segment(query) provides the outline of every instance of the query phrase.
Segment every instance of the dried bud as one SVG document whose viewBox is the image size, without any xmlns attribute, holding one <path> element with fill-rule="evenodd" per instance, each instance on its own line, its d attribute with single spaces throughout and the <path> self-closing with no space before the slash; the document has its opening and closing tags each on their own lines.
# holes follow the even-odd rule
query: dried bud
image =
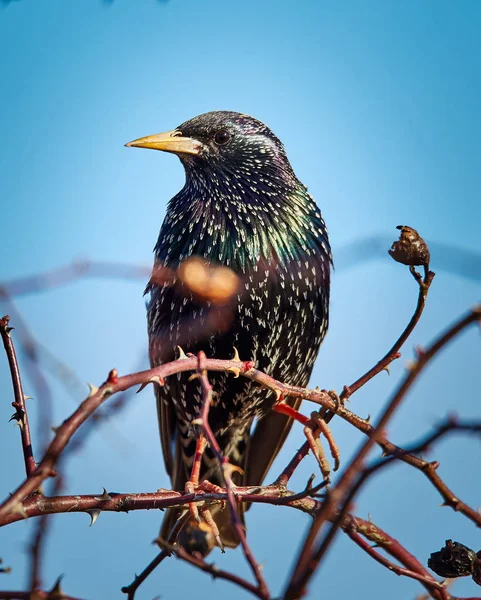
<svg viewBox="0 0 481 600">
<path fill-rule="evenodd" d="M 189 554 L 192 555 L 198 553 L 203 557 L 207 556 L 215 546 L 215 538 L 210 526 L 205 522 L 203 521 L 199 523 L 191 519 L 184 526 L 179 533 L 177 539 L 178 544 Z"/>
<path fill-rule="evenodd" d="M 474 551 L 460 543 L 450 540 L 446 540 L 446 545 L 440 551 L 432 553 L 428 561 L 428 567 L 441 577 L 454 578 L 473 574 L 473 569 L 476 558 L 476 554 Z"/>
<path fill-rule="evenodd" d="M 209 301 L 215 304 L 224 304 L 228 302 L 232 296 L 238 292 L 240 281 L 238 276 L 230 269 L 224 266 L 216 266 L 210 265 L 199 257 L 190 257 L 183 262 L 178 270 L 178 275 L 180 282 L 186 286 L 193 295 L 204 301 Z"/>
<path fill-rule="evenodd" d="M 416 230 L 408 226 L 399 225 L 397 227 L 401 232 L 399 241 L 394 242 L 389 252 L 390 256 L 396 261 L 409 266 L 425 266 L 429 265 L 430 259 L 430 252 L 425 242 L 420 236 Z"/>
</svg>

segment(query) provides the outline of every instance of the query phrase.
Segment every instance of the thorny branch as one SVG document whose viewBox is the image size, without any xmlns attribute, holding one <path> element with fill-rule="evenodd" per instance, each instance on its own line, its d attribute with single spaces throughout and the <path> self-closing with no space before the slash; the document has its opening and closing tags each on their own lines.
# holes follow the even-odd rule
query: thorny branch
<svg viewBox="0 0 481 600">
<path fill-rule="evenodd" d="M 349 386 L 345 386 L 340 396 L 341 401 L 345 401 L 354 393 L 367 383 L 371 379 L 378 374 L 387 369 L 392 362 L 400 357 L 400 350 L 418 323 L 424 309 L 429 289 L 434 278 L 435 274 L 426 267 L 424 279 L 414 270 L 410 270 L 414 278 L 417 282 L 419 287 L 419 291 L 417 305 L 415 311 L 408 324 L 396 342 L 383 358 L 379 361 L 368 371 Z"/>
<path fill-rule="evenodd" d="M 452 327 L 425 351 L 418 350 L 417 358 L 384 412 L 376 427 L 344 407 L 344 401 L 399 356 L 400 349 L 419 321 L 434 274 L 428 269 L 429 253 L 423 241 L 413 229 L 403 226 L 400 241 L 394 244 L 391 253 L 396 260 L 408 265 L 419 286 L 418 302 L 411 320 L 393 347 L 375 366 L 350 386 L 345 386 L 340 396 L 324 390 L 309 390 L 284 384 L 257 370 L 253 363 L 239 360 L 237 354 L 234 360 L 208 359 L 202 354 L 122 377 L 113 369 L 99 389 L 92 387 L 89 395 L 75 412 L 57 428 L 54 437 L 37 467 L 32 453 L 28 468 L 26 450 L 31 444 L 19 372 L 6 318 L 1 321 L 1 331 L 14 383 L 16 416 L 23 410 L 27 427 L 21 427 L 27 478 L 0 507 L 0 526 L 31 517 L 40 517 L 32 547 L 31 589 L 38 599 L 56 597 L 69 598 L 57 589 L 47 592 L 40 590 L 40 554 L 48 515 L 66 512 L 88 512 L 92 525 L 103 511 L 128 511 L 197 505 L 205 512 L 212 504 L 227 502 L 244 553 L 257 581 L 257 585 L 208 563 L 198 556 L 192 556 L 177 544 L 164 543 L 164 548 L 124 591 L 130 600 L 147 577 L 170 553 L 218 578 L 229 580 L 262 599 L 271 599 L 267 586 L 248 544 L 237 510 L 238 503 L 265 503 L 290 506 L 313 516 L 314 520 L 285 593 L 284 599 L 301 597 L 311 576 L 327 550 L 338 528 L 342 528 L 352 540 L 375 560 L 397 574 L 418 580 L 433 598 L 440 600 L 452 599 L 445 586 L 437 581 L 402 545 L 370 521 L 366 521 L 348 512 L 355 495 L 370 476 L 397 460 L 403 461 L 424 473 L 443 498 L 445 503 L 481 526 L 481 514 L 465 504 L 450 490 L 436 472 L 437 462 L 425 462 L 417 455 L 448 432 L 480 432 L 481 423 L 460 423 L 451 418 L 415 446 L 403 450 L 391 443 L 383 433 L 386 424 L 425 365 L 447 343 L 472 322 L 481 321 L 481 307 L 476 308 Z M 225 487 L 211 486 L 203 481 L 192 493 L 163 490 L 152 493 L 128 494 L 106 493 L 101 495 L 59 496 L 59 478 L 53 496 L 46 497 L 36 492 L 45 480 L 56 475 L 55 468 L 67 449 L 76 448 L 77 430 L 86 431 L 84 423 L 93 421 L 105 401 L 115 394 L 124 399 L 119 405 L 130 399 L 125 393 L 134 386 L 151 383 L 162 385 L 165 377 L 185 371 L 196 371 L 203 389 L 204 403 L 199 423 L 224 472 Z M 336 414 L 369 437 L 333 488 L 320 499 L 318 493 L 325 483 L 312 487 L 312 477 L 303 491 L 296 493 L 287 490 L 287 484 L 295 470 L 309 450 L 307 442 L 299 449 L 273 485 L 233 488 L 227 461 L 222 455 L 208 424 L 208 414 L 212 390 L 207 375 L 208 371 L 230 372 L 246 377 L 271 390 L 276 396 L 306 399 L 320 405 L 326 422 Z M 112 277 L 112 265 L 86 262 L 55 271 L 43 278 L 18 280 L 0 288 L 0 295 L 4 298 L 60 285 L 87 274 Z M 113 276 L 138 278 L 141 270 L 115 264 Z M 363 463 L 375 443 L 383 449 L 383 458 L 365 468 Z M 31 592 L 0 592 L 0 598 L 31 598 Z M 368 543 L 373 543 L 399 562 L 394 564 Z M 152 277 L 169 278 L 172 274 L 153 271 Z M 424 265 L 424 278 L 412 266 L 419 264 Z M 23 437 L 27 429 L 29 444 Z"/>
<path fill-rule="evenodd" d="M 223 501 L 227 500 L 227 493 L 216 497 L 210 496 L 199 490 L 199 497 L 185 496 L 175 492 L 168 492 L 166 496 L 142 494 L 136 495 L 110 495 L 106 498 L 96 496 L 44 498 L 40 496 L 29 496 L 39 486 L 33 485 L 28 478 L 12 497 L 3 504 L 1 523 L 5 524 L 30 516 L 60 512 L 104 510 L 133 510 L 137 508 L 156 508 L 181 505 L 190 502 L 214 500 Z M 33 477 L 40 482 L 53 474 L 49 469 L 53 469 L 55 463 L 76 430 L 100 404 L 113 394 L 139 384 L 144 385 L 149 382 L 161 384 L 163 376 L 186 370 L 196 370 L 198 366 L 198 359 L 194 357 L 167 364 L 157 368 L 119 378 L 115 371 L 111 372 L 107 380 L 100 389 L 94 390 L 74 414 L 61 425 Z M 238 369 L 240 373 L 260 382 L 268 382 L 270 387 L 289 388 L 277 382 L 273 384 L 266 375 L 255 370 L 251 364 L 240 361 L 223 361 L 206 358 L 202 365 L 205 370 L 229 370 Z M 277 486 L 265 486 L 252 490 L 236 489 L 236 501 L 262 502 L 286 504 L 291 493 L 278 486 L 276 494 L 269 495 Z M 292 500 L 291 505 L 304 510 L 314 511 L 322 506 L 318 500 L 307 498 Z M 326 392 L 302 390 L 302 395 L 306 398 L 324 402 L 328 407 L 335 403 Z M 398 458 L 413 456 L 399 449 L 392 454 Z M 466 322 L 471 322 L 480 316 L 475 310 Z M 300 390 L 291 387 L 288 392 L 296 393 Z M 376 441 L 376 435 L 370 434 L 370 441 Z M 294 461 L 298 464 L 297 453 Z"/>
<path fill-rule="evenodd" d="M 237 536 L 239 540 L 245 557 L 251 568 L 257 582 L 257 586 L 258 596 L 263 599 L 268 599 L 270 595 L 267 585 L 257 562 L 247 541 L 245 531 L 238 513 L 236 498 L 234 494 L 233 483 L 231 478 L 232 468 L 228 463 L 227 459 L 223 456 L 220 448 L 210 427 L 208 418 L 212 397 L 213 389 L 207 377 L 207 371 L 205 367 L 206 359 L 205 353 L 200 352 L 198 358 L 198 368 L 197 373 L 201 386 L 203 395 L 203 399 L 200 419 L 198 421 L 217 460 L 223 476 L 227 495 L 227 499 L 231 520 Z"/>
<path fill-rule="evenodd" d="M 357 477 L 362 471 L 364 461 L 389 421 L 401 403 L 408 390 L 430 360 L 447 344 L 468 326 L 481 320 L 481 305 L 476 307 L 442 334 L 426 351 L 418 352 L 418 359 L 412 366 L 384 410 L 373 433 L 356 454 L 354 458 L 341 476 L 335 487 L 331 490 L 317 515 L 304 543 L 303 547 L 285 594 L 286 600 L 293 600 L 302 596 L 309 581 L 331 543 L 337 530 L 348 511 L 350 502 L 354 495 L 351 491 Z M 324 536 L 319 542 L 318 536 L 325 523 L 330 520 L 337 511 L 337 516 Z"/>
<path fill-rule="evenodd" d="M 15 419 L 19 426 L 26 473 L 27 477 L 31 476 L 36 468 L 35 461 L 33 453 L 30 429 L 22 385 L 15 349 L 10 334 L 12 329 L 9 325 L 9 316 L 4 316 L 0 321 L 0 331 L 9 364 L 15 400 L 12 404 L 16 411 L 11 419 Z"/>
</svg>

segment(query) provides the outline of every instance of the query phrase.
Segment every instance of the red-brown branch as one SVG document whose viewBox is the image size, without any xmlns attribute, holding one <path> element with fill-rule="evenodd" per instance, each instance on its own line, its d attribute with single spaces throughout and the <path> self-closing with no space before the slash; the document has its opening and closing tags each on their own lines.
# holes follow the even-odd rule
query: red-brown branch
<svg viewBox="0 0 481 600">
<path fill-rule="evenodd" d="M 165 550 L 161 550 L 157 555 L 147 566 L 140 574 L 135 576 L 134 581 L 130 585 L 122 587 L 121 590 L 122 592 L 127 594 L 127 600 L 134 600 L 135 595 L 136 591 L 145 580 L 160 564 L 164 559 L 170 556 L 170 552 Z"/>
<path fill-rule="evenodd" d="M 449 600 L 446 588 L 434 578 L 424 566 L 395 539 L 371 522 L 349 514 L 342 524 L 342 528 L 349 537 L 371 557 L 382 565 L 400 576 L 406 576 L 420 581 L 430 594 L 434 593 L 443 600 Z M 364 537 L 398 560 L 404 567 L 391 562 L 366 541 Z"/>
<path fill-rule="evenodd" d="M 127 493 L 117 493 L 81 495 L 49 496 L 34 495 L 26 499 L 18 509 L 7 513 L 0 520 L 0 527 L 29 518 L 40 517 L 46 515 L 68 513 L 86 513 L 90 511 L 125 512 L 140 510 L 158 510 L 173 507 L 178 508 L 194 502 L 200 505 L 208 505 L 224 503 L 228 500 L 227 491 L 220 487 L 214 492 L 202 490 L 202 483 L 200 488 L 193 494 L 168 490 L 162 490 L 157 492 Z M 321 507 L 321 503 L 317 500 L 308 496 L 312 493 L 318 490 L 320 486 L 315 486 L 310 490 L 302 492 L 301 496 L 280 486 L 271 485 L 267 486 L 236 486 L 235 495 L 237 502 L 259 503 L 283 506 L 290 506 L 304 512 L 312 514 Z"/>
<path fill-rule="evenodd" d="M 265 596 L 263 592 L 259 587 L 252 584 L 246 580 L 232 573 L 220 569 L 214 564 L 210 564 L 204 561 L 201 557 L 188 554 L 183 548 L 162 542 L 167 550 L 168 550 L 178 558 L 208 573 L 214 578 L 224 579 L 233 583 L 249 592 L 262 600 L 269 599 L 271 596 Z"/>
<path fill-rule="evenodd" d="M 349 509 L 348 499 L 350 490 L 356 478 L 363 468 L 363 463 L 372 447 L 382 435 L 383 430 L 401 403 L 409 389 L 431 359 L 447 344 L 472 323 L 481 321 L 481 305 L 476 307 L 444 332 L 426 351 L 419 353 L 416 361 L 410 369 L 384 410 L 373 433 L 356 454 L 354 458 L 345 470 L 336 486 L 331 490 L 314 521 L 307 536 L 285 593 L 286 600 L 292 600 L 302 597 L 309 581 L 330 545 L 338 528 L 347 514 Z M 318 536 L 325 523 L 332 520 L 334 514 L 337 514 L 323 538 L 318 542 Z"/>
<path fill-rule="evenodd" d="M 368 371 L 349 386 L 345 386 L 340 396 L 341 401 L 345 401 L 354 393 L 367 383 L 371 379 L 384 370 L 386 370 L 392 362 L 400 357 L 400 350 L 418 323 L 424 309 L 429 289 L 436 273 L 434 273 L 425 268 L 425 274 L 423 279 L 414 269 L 410 270 L 419 286 L 419 291 L 417 305 L 415 311 L 408 324 L 398 339 L 384 357 L 379 361 Z M 331 413 L 327 419 L 329 421 L 334 415 Z"/>
<path fill-rule="evenodd" d="M 19 426 L 26 473 L 28 478 L 36 471 L 36 465 L 33 453 L 29 422 L 25 402 L 25 398 L 22 386 L 21 378 L 14 346 L 10 333 L 12 329 L 9 325 L 9 316 L 4 316 L 0 321 L 0 332 L 6 352 L 10 370 L 15 400 L 12 404 L 16 411 L 14 416 Z"/>
<path fill-rule="evenodd" d="M 99 390 L 93 392 L 59 428 L 46 453 L 31 479 L 23 482 L 13 495 L 0 506 L 0 523 L 5 522 L 6 515 L 13 510 L 22 513 L 22 500 L 35 491 L 45 479 L 55 474 L 53 469 L 58 459 L 79 427 L 113 394 L 125 391 L 133 386 L 145 386 L 149 381 L 153 383 L 175 373 L 195 370 L 197 366 L 197 359 L 193 357 L 171 362 L 152 369 L 106 381 Z M 423 472 L 443 497 L 446 503 L 453 505 L 450 499 L 457 498 L 425 460 L 404 452 L 398 447 L 379 435 L 374 436 L 374 428 L 365 420 L 359 417 L 344 407 L 336 404 L 330 394 L 326 391 L 310 390 L 281 383 L 254 368 L 252 363 L 232 360 L 206 359 L 204 365 L 207 370 L 228 372 L 233 370 L 250 379 L 274 391 L 278 391 L 287 396 L 307 399 L 329 409 L 335 410 L 339 416 L 376 441 L 387 454 L 399 453 L 399 459 L 415 467 Z M 481 527 L 481 514 L 460 503 L 456 508 Z M 296 455 L 287 471 L 292 474 L 292 469 L 302 459 L 301 455 L 306 449 L 304 445 Z"/>
<path fill-rule="evenodd" d="M 256 560 L 248 543 L 242 523 L 238 513 L 236 498 L 234 494 L 231 476 L 229 469 L 228 460 L 223 456 L 220 448 L 209 424 L 208 418 L 212 397 L 212 387 L 208 379 L 205 366 L 206 360 L 205 352 L 199 352 L 198 361 L 198 373 L 203 394 L 203 402 L 201 414 L 202 428 L 211 448 L 217 459 L 220 469 L 223 474 L 227 495 L 227 499 L 230 513 L 231 521 L 242 548 L 245 557 L 251 568 L 257 582 L 258 590 L 258 596 L 264 599 L 268 599 L 270 595 L 267 585 Z"/>
</svg>

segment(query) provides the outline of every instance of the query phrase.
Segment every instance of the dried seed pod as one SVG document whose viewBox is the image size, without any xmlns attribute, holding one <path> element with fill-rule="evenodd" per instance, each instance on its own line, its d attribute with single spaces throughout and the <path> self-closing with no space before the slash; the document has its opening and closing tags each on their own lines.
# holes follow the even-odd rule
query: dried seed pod
<svg viewBox="0 0 481 600">
<path fill-rule="evenodd" d="M 425 266 L 429 265 L 430 259 L 430 252 L 425 242 L 420 236 L 416 230 L 408 226 L 400 225 L 396 227 L 401 231 L 399 241 L 394 242 L 391 248 L 388 252 L 394 260 L 403 264 L 411 266 Z"/>
<path fill-rule="evenodd" d="M 474 564 L 476 560 L 476 554 L 474 551 L 460 543 L 450 540 L 446 540 L 446 545 L 440 551 L 432 553 L 428 561 L 428 567 L 441 577 L 453 578 L 471 575 L 473 571 Z"/>
</svg>

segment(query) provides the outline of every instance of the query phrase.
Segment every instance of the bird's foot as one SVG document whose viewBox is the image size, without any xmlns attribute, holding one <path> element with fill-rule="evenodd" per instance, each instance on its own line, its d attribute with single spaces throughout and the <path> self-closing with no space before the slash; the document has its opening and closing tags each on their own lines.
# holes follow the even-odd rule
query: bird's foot
<svg viewBox="0 0 481 600">
<path fill-rule="evenodd" d="M 321 434 L 325 437 L 329 447 L 331 456 L 334 461 L 333 471 L 337 471 L 340 464 L 340 452 L 329 427 L 326 422 L 318 412 L 312 411 L 310 420 L 304 428 L 304 433 L 317 460 L 324 478 L 329 479 L 330 475 L 330 468 L 319 438 Z"/>
<path fill-rule="evenodd" d="M 208 493 L 217 494 L 225 494 L 226 490 L 220 486 L 214 484 L 207 480 L 203 480 L 199 485 L 199 489 L 200 489 Z"/>
<path fill-rule="evenodd" d="M 223 554 L 225 551 L 224 546 L 221 539 L 219 530 L 213 518 L 210 510 L 206 508 L 201 509 L 202 516 L 205 521 L 210 527 L 215 540 L 217 545 L 221 550 Z"/>
<path fill-rule="evenodd" d="M 273 410 L 282 414 L 289 416 L 304 426 L 304 434 L 315 457 L 320 467 L 322 475 L 328 483 L 330 479 L 330 467 L 319 439 L 321 432 L 327 440 L 330 449 L 331 455 L 334 460 L 334 471 L 338 470 L 340 453 L 337 445 L 327 424 L 320 413 L 316 412 L 311 412 L 311 419 L 305 416 L 291 406 L 281 400 L 273 406 Z"/>
<path fill-rule="evenodd" d="M 338 393 L 334 390 L 329 390 L 328 394 L 334 402 L 335 404 L 335 408 L 332 412 L 337 413 L 341 407 L 344 407 L 345 401 L 343 398 L 338 395 Z"/>
</svg>

